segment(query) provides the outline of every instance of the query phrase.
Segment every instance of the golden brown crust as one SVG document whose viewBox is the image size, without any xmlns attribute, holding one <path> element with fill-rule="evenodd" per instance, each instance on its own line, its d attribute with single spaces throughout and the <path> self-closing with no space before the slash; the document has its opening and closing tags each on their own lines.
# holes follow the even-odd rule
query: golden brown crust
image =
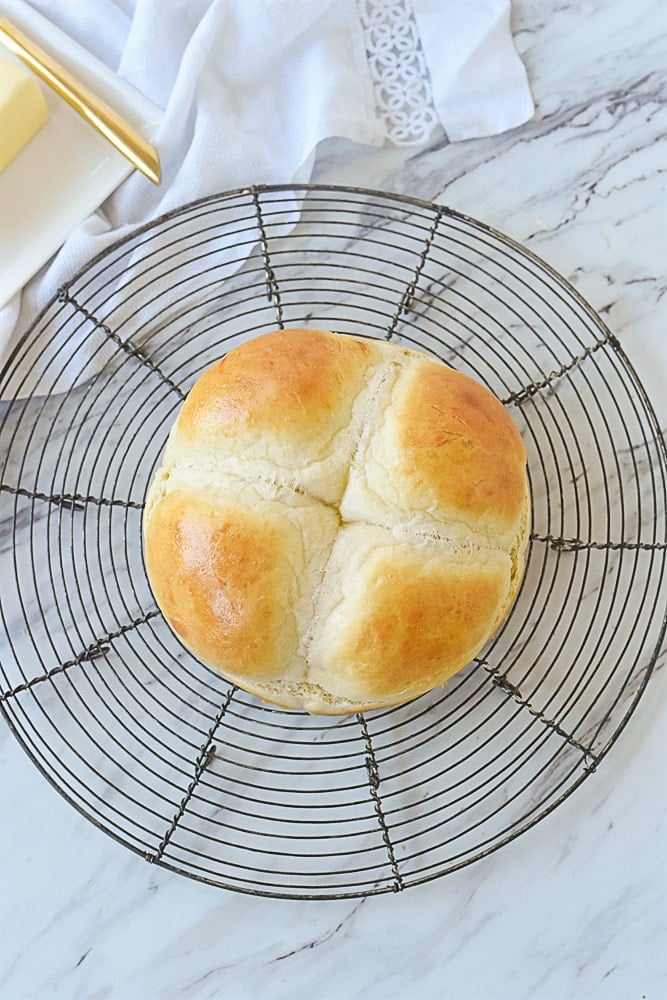
<svg viewBox="0 0 667 1000">
<path fill-rule="evenodd" d="M 204 495 L 178 487 L 156 505 L 145 538 L 146 564 L 157 602 L 171 626 L 186 645 L 209 664 L 221 670 L 230 669 L 253 679 L 277 677 L 298 645 L 293 610 L 295 583 L 289 557 L 290 547 L 296 543 L 289 521 L 268 517 L 265 508 L 260 517 L 227 500 L 217 499 L 213 490 Z"/>
<path fill-rule="evenodd" d="M 351 629 L 347 646 L 350 664 L 364 679 L 365 697 L 370 699 L 414 696 L 441 684 L 471 660 L 471 654 L 487 636 L 489 622 L 494 616 L 506 591 L 506 577 L 493 569 L 487 572 L 476 567 L 441 568 L 437 566 L 422 567 L 416 559 L 412 568 L 403 564 L 398 570 L 389 562 L 376 568 L 375 578 L 369 585 L 367 606 L 360 615 L 355 628 Z"/>
<path fill-rule="evenodd" d="M 392 435 L 396 450 L 396 462 L 391 470 L 397 490 L 407 506 L 424 507 L 461 521 L 482 532 L 496 531 L 501 534 L 515 527 L 525 504 L 525 448 L 514 423 L 498 399 L 483 386 L 467 376 L 441 364 L 424 361 L 413 365 L 399 385 L 399 394 L 390 417 Z"/>
<path fill-rule="evenodd" d="M 406 701 L 442 684 L 471 660 L 488 636 L 490 625 L 496 618 L 508 591 L 509 558 L 493 558 L 483 563 L 439 558 L 403 545 L 368 561 L 355 591 L 337 609 L 333 624 L 320 639 L 317 671 L 311 670 L 310 678 L 321 683 L 334 676 L 336 696 L 348 702 L 397 704 Z M 356 599 L 360 589 L 363 593 L 363 604 Z"/>
<path fill-rule="evenodd" d="M 252 340 L 233 350 L 200 377 L 186 399 L 179 420 L 179 429 L 182 436 L 191 439 L 230 439 L 244 434 L 270 435 L 273 443 L 283 447 L 307 447 L 314 457 L 349 417 L 349 407 L 362 387 L 369 363 L 380 361 L 380 354 L 372 342 L 334 335 L 325 331 L 292 329 L 275 331 Z"/>
</svg>

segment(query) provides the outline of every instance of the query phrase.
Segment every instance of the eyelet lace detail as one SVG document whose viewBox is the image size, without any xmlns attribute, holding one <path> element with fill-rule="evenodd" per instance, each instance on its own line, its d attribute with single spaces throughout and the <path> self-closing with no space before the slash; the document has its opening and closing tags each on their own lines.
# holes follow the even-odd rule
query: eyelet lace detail
<svg viewBox="0 0 667 1000">
<path fill-rule="evenodd" d="M 357 0 L 361 23 L 363 27 L 366 52 L 375 94 L 378 116 L 384 121 L 389 139 L 397 145 L 417 144 L 426 140 L 438 120 L 433 101 L 432 86 L 415 16 L 410 0 Z"/>
</svg>

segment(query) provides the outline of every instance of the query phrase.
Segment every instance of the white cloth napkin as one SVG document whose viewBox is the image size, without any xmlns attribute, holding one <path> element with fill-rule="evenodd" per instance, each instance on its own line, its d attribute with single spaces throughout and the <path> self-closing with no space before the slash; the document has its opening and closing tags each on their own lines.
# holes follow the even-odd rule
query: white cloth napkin
<svg viewBox="0 0 667 1000">
<path fill-rule="evenodd" d="M 16 342 L 56 290 L 89 259 L 136 226 L 195 198 L 247 185 L 309 180 L 318 142 L 333 135 L 380 147 L 387 142 L 419 144 L 441 123 L 450 142 L 499 133 L 525 122 L 534 112 L 525 70 L 511 40 L 509 0 L 60 0 L 31 0 L 33 6 L 166 111 L 155 142 L 160 154 L 164 179 L 158 189 L 135 171 L 99 209 L 72 233 L 62 248 L 0 313 L 0 367 Z M 38 384 L 39 357 L 31 361 Z"/>
</svg>

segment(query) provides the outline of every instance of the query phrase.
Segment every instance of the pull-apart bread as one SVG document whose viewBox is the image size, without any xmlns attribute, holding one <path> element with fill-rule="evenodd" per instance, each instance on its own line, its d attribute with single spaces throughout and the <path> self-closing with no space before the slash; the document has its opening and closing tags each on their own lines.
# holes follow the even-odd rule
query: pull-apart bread
<svg viewBox="0 0 667 1000">
<path fill-rule="evenodd" d="M 420 353 L 380 341 L 305 329 L 271 331 L 234 349 L 201 376 L 190 392 L 171 431 L 161 465 L 149 489 L 144 516 L 145 558 L 156 600 L 174 632 L 200 660 L 220 671 L 229 681 L 271 703 L 321 714 L 342 714 L 401 704 L 445 682 L 477 654 L 506 616 L 523 577 L 530 507 L 523 442 L 505 407 L 480 383 Z"/>
</svg>

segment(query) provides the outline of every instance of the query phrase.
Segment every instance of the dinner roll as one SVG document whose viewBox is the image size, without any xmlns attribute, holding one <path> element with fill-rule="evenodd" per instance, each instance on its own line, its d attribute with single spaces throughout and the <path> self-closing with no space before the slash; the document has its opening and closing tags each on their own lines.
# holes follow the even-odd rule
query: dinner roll
<svg viewBox="0 0 667 1000">
<path fill-rule="evenodd" d="M 388 343 L 309 329 L 277 330 L 240 345 L 202 374 L 190 392 L 169 435 L 162 463 L 148 491 L 143 520 L 146 567 L 156 599 L 172 630 L 199 659 L 220 671 L 229 681 L 271 703 L 319 714 L 345 714 L 401 704 L 442 684 L 475 657 L 506 616 L 523 577 L 530 516 L 525 449 L 514 422 L 496 397 L 477 381 L 421 353 Z"/>
</svg>

